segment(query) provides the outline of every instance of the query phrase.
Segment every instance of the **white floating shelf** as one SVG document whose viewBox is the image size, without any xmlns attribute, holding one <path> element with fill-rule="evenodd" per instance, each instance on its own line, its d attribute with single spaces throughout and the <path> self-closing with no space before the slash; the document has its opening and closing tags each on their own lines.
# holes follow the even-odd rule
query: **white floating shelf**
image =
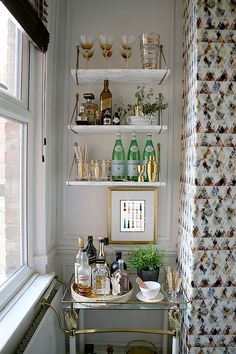
<svg viewBox="0 0 236 354">
<path fill-rule="evenodd" d="M 110 133 L 115 133 L 119 132 L 123 133 L 128 132 L 126 133 L 134 132 L 139 133 L 137 132 L 141 132 L 160 133 L 158 134 L 164 133 L 168 130 L 166 125 L 158 126 L 160 125 L 128 125 L 110 126 L 88 125 L 68 125 L 68 129 L 72 131 L 77 134 L 88 133 L 103 133 L 101 134 Z"/>
<path fill-rule="evenodd" d="M 78 69 L 77 72 L 78 84 L 98 83 L 102 83 L 106 79 L 110 81 L 115 83 L 140 84 L 160 84 L 169 76 L 170 70 L 166 69 L 154 69 L 150 70 L 144 69 Z M 76 83 L 77 83 L 76 76 L 76 69 L 72 69 L 71 73 Z"/>
<path fill-rule="evenodd" d="M 128 182 L 130 181 L 125 182 L 105 181 L 68 181 L 65 183 L 69 186 L 96 186 L 119 187 L 162 187 L 166 186 L 166 183 L 164 182 Z"/>
</svg>

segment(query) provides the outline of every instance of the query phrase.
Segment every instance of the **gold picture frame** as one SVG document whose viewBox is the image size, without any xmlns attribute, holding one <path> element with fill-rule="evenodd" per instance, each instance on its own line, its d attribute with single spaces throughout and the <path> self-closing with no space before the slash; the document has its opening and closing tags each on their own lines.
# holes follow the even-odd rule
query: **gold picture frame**
<svg viewBox="0 0 236 354">
<path fill-rule="evenodd" d="M 126 243 L 132 244 L 143 243 L 157 243 L 157 229 L 158 207 L 158 188 L 154 187 L 110 187 L 108 190 L 108 235 L 110 243 L 117 243 L 121 244 Z"/>
</svg>

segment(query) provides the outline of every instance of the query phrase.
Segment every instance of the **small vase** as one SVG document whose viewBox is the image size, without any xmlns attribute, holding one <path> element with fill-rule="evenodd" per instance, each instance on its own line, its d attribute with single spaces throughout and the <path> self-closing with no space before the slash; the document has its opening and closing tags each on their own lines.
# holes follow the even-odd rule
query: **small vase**
<svg viewBox="0 0 236 354">
<path fill-rule="evenodd" d="M 157 283 L 159 276 L 159 268 L 155 269 L 157 270 L 141 270 L 137 269 L 137 275 L 144 281 L 156 281 Z"/>
</svg>

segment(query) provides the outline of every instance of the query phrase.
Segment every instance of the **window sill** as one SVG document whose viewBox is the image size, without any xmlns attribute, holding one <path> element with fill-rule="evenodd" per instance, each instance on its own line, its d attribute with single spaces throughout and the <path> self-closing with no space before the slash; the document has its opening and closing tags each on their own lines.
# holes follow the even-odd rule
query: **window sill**
<svg viewBox="0 0 236 354">
<path fill-rule="evenodd" d="M 0 313 L 0 352 L 5 354 L 14 352 L 15 347 L 22 337 L 30 323 L 35 314 L 35 310 L 37 310 L 37 305 L 40 299 L 51 282 L 55 276 L 55 272 L 47 275 L 41 275 L 37 274 L 32 276 L 28 282 L 23 287 Z"/>
</svg>

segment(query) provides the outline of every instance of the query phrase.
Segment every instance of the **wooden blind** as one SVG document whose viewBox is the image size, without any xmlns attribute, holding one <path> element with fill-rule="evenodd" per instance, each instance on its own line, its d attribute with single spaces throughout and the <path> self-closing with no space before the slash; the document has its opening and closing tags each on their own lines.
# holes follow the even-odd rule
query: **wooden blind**
<svg viewBox="0 0 236 354">
<path fill-rule="evenodd" d="M 47 8 L 48 6 L 45 0 L 41 1 L 41 0 L 34 1 L 24 0 L 1 0 L 2 2 L 15 18 L 29 36 L 40 51 L 46 52 L 48 48 L 49 38 L 49 33 L 45 25 L 47 22 Z"/>
</svg>

